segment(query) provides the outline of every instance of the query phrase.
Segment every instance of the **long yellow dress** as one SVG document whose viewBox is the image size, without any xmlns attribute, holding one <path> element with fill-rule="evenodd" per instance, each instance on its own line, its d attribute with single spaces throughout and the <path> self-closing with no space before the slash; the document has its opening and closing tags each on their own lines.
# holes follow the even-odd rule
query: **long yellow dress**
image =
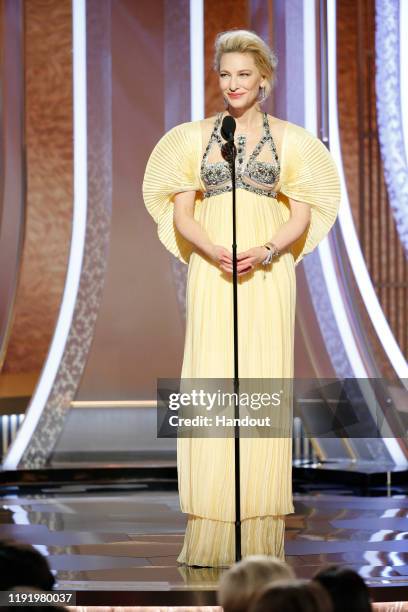
<svg viewBox="0 0 408 612">
<path fill-rule="evenodd" d="M 292 378 L 294 373 L 294 331 L 296 296 L 295 266 L 326 236 L 336 219 L 340 201 L 340 185 L 335 163 L 323 143 L 300 126 L 286 121 L 279 162 L 280 171 L 272 191 L 256 179 L 256 172 L 250 177 L 238 160 L 237 219 L 237 252 L 265 244 L 290 217 L 288 198 L 309 204 L 311 208 L 311 221 L 306 232 L 269 266 L 261 266 L 238 280 L 239 378 Z M 215 184 L 213 192 L 204 180 L 202 162 L 207 143 L 203 141 L 202 123 L 198 121 L 178 125 L 163 136 L 154 149 L 147 164 L 143 186 L 145 206 L 157 224 L 159 238 L 169 251 L 188 266 L 186 305 L 187 313 L 184 355 L 181 378 L 233 378 L 233 304 L 232 277 L 225 274 L 214 264 L 194 250 L 192 245 L 180 235 L 173 221 L 173 195 L 179 192 L 196 191 L 194 217 L 204 228 L 212 241 L 231 250 L 232 234 L 231 192 Z M 184 546 L 177 561 L 188 565 L 222 567 L 231 565 L 235 558 L 234 438 L 179 438 L 177 442 L 177 461 L 181 512 L 189 514 Z M 291 472 L 292 468 L 292 443 L 289 437 L 256 439 L 245 437 L 240 439 L 241 485 L 242 555 L 261 554 L 284 556 L 285 515 L 293 512 Z M 265 157 L 268 148 L 266 143 L 257 150 Z"/>
</svg>

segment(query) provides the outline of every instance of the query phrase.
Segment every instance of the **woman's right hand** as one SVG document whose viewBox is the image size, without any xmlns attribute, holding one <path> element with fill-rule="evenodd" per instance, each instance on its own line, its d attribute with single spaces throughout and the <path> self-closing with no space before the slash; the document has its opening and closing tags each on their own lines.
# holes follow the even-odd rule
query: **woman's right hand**
<svg viewBox="0 0 408 612">
<path fill-rule="evenodd" d="M 220 269 L 228 273 L 232 273 L 232 253 L 228 251 L 225 247 L 218 245 L 212 245 L 212 246 L 209 252 L 209 256 Z"/>
</svg>

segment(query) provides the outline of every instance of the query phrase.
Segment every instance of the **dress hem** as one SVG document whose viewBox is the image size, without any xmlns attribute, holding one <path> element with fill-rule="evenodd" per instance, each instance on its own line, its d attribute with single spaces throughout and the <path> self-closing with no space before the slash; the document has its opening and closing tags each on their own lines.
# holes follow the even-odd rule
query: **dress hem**
<svg viewBox="0 0 408 612">
<path fill-rule="evenodd" d="M 252 519 L 259 519 L 268 517 L 272 517 L 281 518 L 291 514 L 295 513 L 295 509 L 293 505 L 292 505 L 290 510 L 281 512 L 270 512 L 266 514 L 256 514 L 248 516 L 242 517 L 241 515 L 241 521 Z M 181 508 L 181 512 L 188 515 L 188 519 L 192 518 L 193 519 L 195 518 L 205 520 L 209 520 L 218 522 L 223 523 L 235 523 L 235 518 L 229 519 L 221 519 L 218 517 L 209 516 L 202 514 L 198 514 Z"/>
</svg>

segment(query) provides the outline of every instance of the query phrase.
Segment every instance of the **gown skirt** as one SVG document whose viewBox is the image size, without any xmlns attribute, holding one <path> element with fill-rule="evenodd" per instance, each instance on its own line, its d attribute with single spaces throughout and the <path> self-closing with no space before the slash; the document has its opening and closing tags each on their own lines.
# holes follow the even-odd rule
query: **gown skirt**
<svg viewBox="0 0 408 612">
<path fill-rule="evenodd" d="M 231 565 L 235 558 L 235 492 L 234 437 L 186 438 L 178 437 L 177 456 L 181 510 L 189 516 L 183 548 L 178 559 L 180 563 L 214 567 Z M 270 264 L 238 278 L 238 338 L 240 379 L 285 378 L 291 379 L 293 375 L 296 284 L 294 258 L 290 252 L 280 256 Z M 291 475 L 292 439 L 288 436 L 282 437 L 240 437 L 241 489 L 241 544 L 243 556 L 262 553 L 284 558 L 284 515 L 293 512 Z M 182 378 L 233 378 L 234 371 L 233 334 L 233 301 L 232 276 L 226 274 L 210 261 L 195 252 L 191 254 L 187 279 L 187 317 Z M 237 252 L 244 251 L 256 244 L 264 244 L 283 222 L 278 203 L 274 198 L 239 189 L 237 193 Z M 213 242 L 231 249 L 232 240 L 231 217 L 231 192 L 202 199 L 197 218 Z M 261 389 L 254 381 L 253 390 Z"/>
</svg>

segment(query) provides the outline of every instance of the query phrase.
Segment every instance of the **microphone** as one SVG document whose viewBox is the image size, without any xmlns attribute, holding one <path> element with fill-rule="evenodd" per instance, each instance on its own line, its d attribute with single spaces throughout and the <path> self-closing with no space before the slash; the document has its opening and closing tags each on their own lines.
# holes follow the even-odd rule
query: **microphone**
<svg viewBox="0 0 408 612">
<path fill-rule="evenodd" d="M 229 142 L 233 142 L 234 138 L 234 134 L 236 129 L 236 124 L 235 120 L 232 116 L 228 115 L 223 119 L 221 130 L 221 134 L 224 139 L 225 140 Z"/>
<path fill-rule="evenodd" d="M 234 161 L 236 153 L 236 148 L 234 142 L 234 135 L 236 127 L 235 119 L 231 116 L 227 115 L 223 120 L 221 128 L 221 135 L 226 142 L 222 145 L 221 149 L 221 153 L 223 157 L 230 165 L 234 164 Z"/>
</svg>

